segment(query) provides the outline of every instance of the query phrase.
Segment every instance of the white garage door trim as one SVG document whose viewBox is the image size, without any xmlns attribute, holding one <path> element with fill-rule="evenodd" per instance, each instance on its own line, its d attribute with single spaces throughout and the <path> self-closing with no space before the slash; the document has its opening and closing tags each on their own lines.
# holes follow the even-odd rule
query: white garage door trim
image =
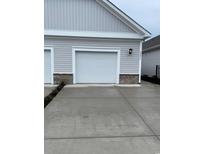
<svg viewBox="0 0 205 154">
<path fill-rule="evenodd" d="M 72 62 L 73 78 L 73 84 L 76 84 L 76 52 L 78 51 L 97 52 L 106 52 L 117 53 L 117 63 L 116 78 L 116 84 L 119 84 L 120 68 L 120 50 L 118 49 L 113 49 L 97 48 L 72 48 Z"/>
<path fill-rule="evenodd" d="M 50 47 L 44 47 L 44 52 L 46 50 L 50 50 L 51 56 L 51 84 L 54 84 L 53 73 L 54 75 L 54 49 Z"/>
</svg>

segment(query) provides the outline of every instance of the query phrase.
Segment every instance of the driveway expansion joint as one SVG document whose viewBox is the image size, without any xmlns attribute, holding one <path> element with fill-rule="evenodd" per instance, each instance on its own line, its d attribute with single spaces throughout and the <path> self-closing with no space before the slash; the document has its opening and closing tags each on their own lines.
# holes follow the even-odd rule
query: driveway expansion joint
<svg viewBox="0 0 205 154">
<path fill-rule="evenodd" d="M 141 115 L 141 114 L 138 113 L 138 112 L 129 101 L 120 90 L 119 87 L 116 87 L 116 88 L 121 95 L 124 100 L 125 100 L 126 104 L 128 104 L 132 109 L 141 119 L 144 123 L 154 135 L 158 140 L 160 140 L 158 135 L 156 134 L 155 133 L 151 127 L 147 124 L 145 120 Z"/>
<path fill-rule="evenodd" d="M 155 135 L 141 135 L 133 136 L 135 135 L 131 136 L 92 136 L 88 137 L 90 136 L 84 137 L 64 137 L 56 138 L 58 137 L 54 138 L 46 138 L 43 140 L 65 140 L 80 139 L 99 139 L 103 138 L 101 139 L 108 138 L 143 138 L 147 137 L 145 138 L 150 137 L 158 137 Z"/>
</svg>

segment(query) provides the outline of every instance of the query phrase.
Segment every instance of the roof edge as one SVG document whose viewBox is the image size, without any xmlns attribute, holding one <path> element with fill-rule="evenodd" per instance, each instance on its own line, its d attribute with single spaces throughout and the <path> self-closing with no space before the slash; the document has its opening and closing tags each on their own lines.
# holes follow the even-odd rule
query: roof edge
<svg viewBox="0 0 205 154">
<path fill-rule="evenodd" d="M 157 45 L 150 47 L 142 50 L 143 53 L 151 51 L 158 49 L 160 49 L 160 45 Z"/>
</svg>

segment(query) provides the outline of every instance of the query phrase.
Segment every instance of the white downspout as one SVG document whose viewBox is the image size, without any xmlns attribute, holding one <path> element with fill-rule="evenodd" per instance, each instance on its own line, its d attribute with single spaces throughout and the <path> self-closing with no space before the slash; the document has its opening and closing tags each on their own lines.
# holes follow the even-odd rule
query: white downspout
<svg viewBox="0 0 205 154">
<path fill-rule="evenodd" d="M 139 83 L 141 83 L 141 74 L 142 60 L 142 45 L 143 41 L 144 40 L 140 41 L 139 55 Z"/>
</svg>

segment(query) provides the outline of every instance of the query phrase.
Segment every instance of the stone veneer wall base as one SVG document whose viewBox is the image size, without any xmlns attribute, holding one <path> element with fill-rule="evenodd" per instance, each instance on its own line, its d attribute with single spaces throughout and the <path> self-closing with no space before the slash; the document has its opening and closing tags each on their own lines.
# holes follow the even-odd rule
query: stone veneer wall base
<svg viewBox="0 0 205 154">
<path fill-rule="evenodd" d="M 135 84 L 139 83 L 139 75 L 137 74 L 120 74 L 120 84 Z"/>
<path fill-rule="evenodd" d="M 137 74 L 120 74 L 120 82 L 118 83 L 123 84 L 135 84 L 139 83 L 139 75 Z M 66 84 L 73 84 L 73 74 L 54 74 L 54 84 L 58 84 L 63 81 Z"/>
<path fill-rule="evenodd" d="M 65 84 L 73 84 L 73 74 L 54 74 L 54 84 L 58 84 L 63 81 Z"/>
</svg>

